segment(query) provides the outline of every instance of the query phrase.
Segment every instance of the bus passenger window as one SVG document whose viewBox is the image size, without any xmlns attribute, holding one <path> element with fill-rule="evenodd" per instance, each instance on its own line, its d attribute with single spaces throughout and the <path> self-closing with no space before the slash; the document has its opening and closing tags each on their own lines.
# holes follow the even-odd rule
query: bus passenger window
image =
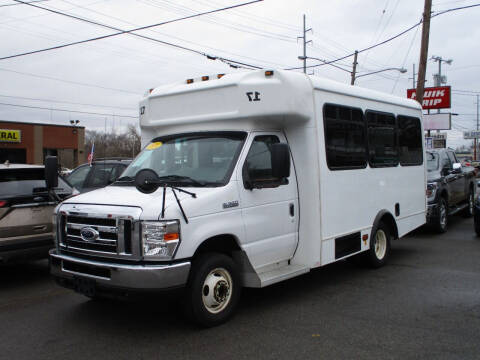
<svg viewBox="0 0 480 360">
<path fill-rule="evenodd" d="M 368 138 L 369 158 L 369 163 L 371 167 L 393 167 L 398 165 L 398 156 L 395 126 L 395 118 L 393 114 L 367 110 L 366 113 Z"/>
<path fill-rule="evenodd" d="M 326 104 L 324 107 L 324 122 L 325 140 L 327 164 L 330 170 L 337 170 L 366 168 L 366 147 L 365 124 L 362 110 L 338 105 Z"/>
<path fill-rule="evenodd" d="M 399 152 L 400 164 L 403 166 L 422 165 L 423 161 L 422 135 L 420 123 L 420 119 L 413 117 L 399 115 L 397 118 L 398 130 Z"/>
</svg>

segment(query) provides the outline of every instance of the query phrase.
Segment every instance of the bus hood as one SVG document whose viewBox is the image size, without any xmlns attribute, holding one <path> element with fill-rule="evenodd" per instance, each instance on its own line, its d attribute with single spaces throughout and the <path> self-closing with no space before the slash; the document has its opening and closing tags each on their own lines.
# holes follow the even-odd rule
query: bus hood
<svg viewBox="0 0 480 360">
<path fill-rule="evenodd" d="M 150 194 L 145 194 L 139 191 L 133 186 L 107 186 L 107 187 L 88 192 L 71 198 L 65 201 L 64 204 L 78 204 L 120 206 L 140 207 L 142 209 L 141 220 L 155 220 L 160 219 L 162 210 L 163 194 L 163 187 Z M 177 196 L 182 206 L 187 218 L 191 218 L 230 210 L 230 207 L 239 207 L 239 199 L 236 181 L 230 181 L 230 183 L 221 187 L 206 188 L 200 187 L 186 187 L 182 189 L 196 194 L 196 198 L 182 192 L 176 191 Z M 165 199 L 165 219 L 184 219 L 171 188 L 167 188 Z"/>
</svg>

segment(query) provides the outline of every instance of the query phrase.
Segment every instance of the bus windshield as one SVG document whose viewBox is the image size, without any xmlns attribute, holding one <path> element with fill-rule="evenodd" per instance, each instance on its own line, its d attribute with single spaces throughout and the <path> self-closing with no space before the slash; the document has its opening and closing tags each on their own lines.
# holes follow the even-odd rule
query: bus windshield
<svg viewBox="0 0 480 360">
<path fill-rule="evenodd" d="M 141 169 L 153 169 L 161 179 L 167 183 L 185 186 L 200 186 L 211 187 L 222 186 L 228 183 L 246 136 L 246 132 L 201 132 L 173 135 L 155 138 L 151 143 L 147 145 L 123 173 L 119 181 L 132 180 Z"/>
</svg>

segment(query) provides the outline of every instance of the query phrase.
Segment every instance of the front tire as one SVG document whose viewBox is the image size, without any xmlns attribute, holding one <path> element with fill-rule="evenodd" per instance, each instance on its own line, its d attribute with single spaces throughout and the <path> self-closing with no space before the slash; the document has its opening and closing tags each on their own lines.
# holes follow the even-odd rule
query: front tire
<svg viewBox="0 0 480 360">
<path fill-rule="evenodd" d="M 384 223 L 380 222 L 374 233 L 370 239 L 370 248 L 366 254 L 366 258 L 368 265 L 374 268 L 378 268 L 384 265 L 387 261 L 390 255 L 391 247 L 391 232 L 389 227 Z"/>
<path fill-rule="evenodd" d="M 448 217 L 448 211 L 447 204 L 444 198 L 441 198 L 438 207 L 438 217 L 436 217 L 433 223 L 433 227 L 436 232 L 439 233 L 444 233 L 447 231 Z"/>
<path fill-rule="evenodd" d="M 193 262 L 187 287 L 185 306 L 186 315 L 192 320 L 203 327 L 210 327 L 219 325 L 227 321 L 234 313 L 240 296 L 241 288 L 239 273 L 235 262 L 229 257 L 223 254 L 213 253 L 206 253 L 201 255 L 196 259 Z"/>
</svg>

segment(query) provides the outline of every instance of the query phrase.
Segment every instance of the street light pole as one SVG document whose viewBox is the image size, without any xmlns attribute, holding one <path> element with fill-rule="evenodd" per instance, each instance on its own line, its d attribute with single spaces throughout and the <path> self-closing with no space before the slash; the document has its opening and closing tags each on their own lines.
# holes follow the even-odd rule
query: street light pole
<svg viewBox="0 0 480 360">
<path fill-rule="evenodd" d="M 369 75 L 375 74 L 386 71 L 395 70 L 399 71 L 401 73 L 405 73 L 408 71 L 404 68 L 395 68 L 391 67 L 393 68 L 388 68 L 372 72 L 366 74 L 362 74 L 358 75 L 354 78 L 352 78 L 352 85 L 354 85 L 354 81 L 360 77 L 361 77 Z"/>
</svg>

